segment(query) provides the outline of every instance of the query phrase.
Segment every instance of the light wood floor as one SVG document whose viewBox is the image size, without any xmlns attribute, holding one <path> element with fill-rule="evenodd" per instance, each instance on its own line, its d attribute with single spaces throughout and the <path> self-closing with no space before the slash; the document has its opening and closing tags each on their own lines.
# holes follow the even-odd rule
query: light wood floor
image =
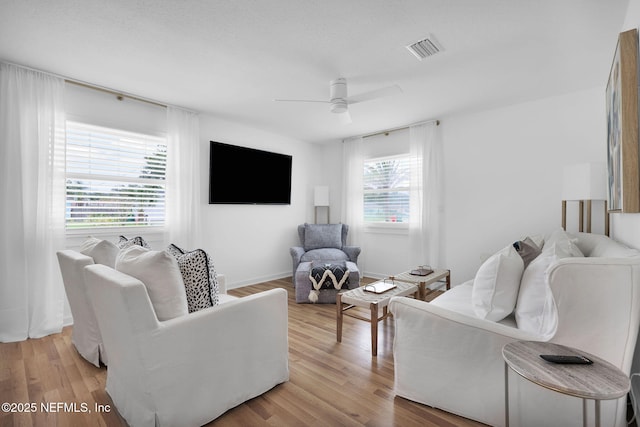
<svg viewBox="0 0 640 427">
<path fill-rule="evenodd" d="M 283 279 L 229 291 L 231 295 L 242 296 L 277 287 L 285 288 L 289 293 L 289 356 L 290 380 L 224 414 L 208 425 L 213 426 L 447 426 L 481 426 L 481 424 L 394 396 L 393 387 L 394 374 L 392 349 L 393 333 L 393 318 L 380 323 L 379 332 L 378 357 L 372 358 L 370 350 L 370 331 L 368 323 L 347 316 L 344 321 L 342 343 L 337 343 L 335 336 L 335 305 L 296 304 L 290 279 Z M 16 414 L 0 412 L 0 426 L 127 426 L 113 406 L 111 399 L 105 391 L 106 368 L 97 368 L 80 357 L 71 343 L 71 327 L 66 327 L 62 333 L 39 339 L 0 344 L 0 402 L 37 403 L 38 409 L 34 414 Z M 83 410 L 82 404 L 86 404 L 91 413 L 73 412 L 43 413 L 38 405 L 42 402 L 76 403 L 78 412 Z M 95 404 L 111 406 L 111 411 L 99 413 L 95 411 Z"/>
</svg>

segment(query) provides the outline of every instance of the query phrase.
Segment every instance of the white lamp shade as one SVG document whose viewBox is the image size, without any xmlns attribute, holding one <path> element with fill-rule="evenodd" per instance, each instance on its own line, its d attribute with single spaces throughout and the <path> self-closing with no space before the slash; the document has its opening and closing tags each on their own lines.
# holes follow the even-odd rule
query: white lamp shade
<svg viewBox="0 0 640 427">
<path fill-rule="evenodd" d="M 314 206 L 329 206 L 329 186 L 316 186 L 314 189 Z"/>
<path fill-rule="evenodd" d="M 607 196 L 606 183 L 607 185 L 607 171 L 605 163 L 587 163 L 583 164 L 569 165 L 564 167 L 563 176 L 563 181 L 562 200 L 606 200 Z"/>
</svg>

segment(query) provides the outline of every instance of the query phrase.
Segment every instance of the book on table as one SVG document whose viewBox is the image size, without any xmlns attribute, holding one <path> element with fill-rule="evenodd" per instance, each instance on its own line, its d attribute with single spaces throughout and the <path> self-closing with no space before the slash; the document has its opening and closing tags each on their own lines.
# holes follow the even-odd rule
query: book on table
<svg viewBox="0 0 640 427">
<path fill-rule="evenodd" d="M 419 276 L 426 276 L 431 274 L 435 271 L 429 266 L 423 265 L 424 266 L 420 266 L 416 269 L 410 271 L 411 276 L 412 275 Z"/>
<path fill-rule="evenodd" d="M 381 281 L 370 284 L 364 286 L 364 291 L 380 294 L 390 290 L 396 287 L 395 283 L 391 282 L 384 281 Z"/>
</svg>

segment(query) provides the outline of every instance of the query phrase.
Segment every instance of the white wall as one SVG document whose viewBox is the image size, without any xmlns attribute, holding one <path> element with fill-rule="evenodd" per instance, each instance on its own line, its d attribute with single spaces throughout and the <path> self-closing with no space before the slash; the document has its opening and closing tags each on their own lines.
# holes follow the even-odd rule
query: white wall
<svg viewBox="0 0 640 427">
<path fill-rule="evenodd" d="M 225 274 L 230 288 L 237 287 L 272 279 L 292 276 L 292 265 L 289 248 L 298 244 L 297 225 L 306 222 L 313 222 L 313 186 L 324 183 L 319 147 L 313 144 L 306 143 L 235 123 L 219 119 L 209 115 L 200 115 L 200 128 L 203 157 L 200 164 L 202 171 L 201 178 L 203 183 L 208 182 L 209 159 L 209 140 L 293 155 L 291 205 L 208 205 L 207 185 L 203 186 L 201 208 L 203 212 L 203 245 L 213 258 L 217 272 Z M 247 179 L 260 179 L 247 169 Z"/>
<path fill-rule="evenodd" d="M 631 214 L 613 213 L 611 216 L 611 236 L 615 239 L 625 243 L 634 247 L 640 248 L 640 214 Z M 620 32 L 640 27 L 640 0 L 630 0 L 624 25 Z"/>
<path fill-rule="evenodd" d="M 471 279 L 484 259 L 496 251 L 527 235 L 547 232 L 561 226 L 561 192 L 563 167 L 568 164 L 605 161 L 606 151 L 604 88 L 596 88 L 591 90 L 475 113 L 442 118 L 445 159 L 445 241 L 447 268 L 451 268 L 453 283 L 459 283 Z"/>
<path fill-rule="evenodd" d="M 606 156 L 604 87 L 510 106 L 441 118 L 445 168 L 445 205 L 443 238 L 444 242 L 443 267 L 452 269 L 452 280 L 454 285 L 473 278 L 482 261 L 496 251 L 530 234 L 544 233 L 561 226 L 561 183 L 563 167 L 568 164 L 604 161 Z M 361 266 L 365 275 L 376 277 L 397 273 L 415 266 L 408 265 L 407 235 L 370 232 L 363 234 Z M 333 156 L 337 149 L 333 144 L 324 148 L 327 155 Z M 332 220 L 337 223 L 341 218 L 332 215 Z"/>
</svg>

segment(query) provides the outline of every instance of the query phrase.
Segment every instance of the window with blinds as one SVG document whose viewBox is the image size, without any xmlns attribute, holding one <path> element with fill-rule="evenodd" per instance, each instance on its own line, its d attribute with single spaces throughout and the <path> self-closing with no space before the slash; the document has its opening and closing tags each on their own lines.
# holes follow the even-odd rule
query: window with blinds
<svg viewBox="0 0 640 427">
<path fill-rule="evenodd" d="M 410 161 L 409 156 L 403 157 L 391 157 L 366 161 L 364 165 L 364 222 L 369 224 L 382 223 L 408 223 L 410 207 Z"/>
<path fill-rule="evenodd" d="M 94 228 L 141 226 L 150 227 L 164 226 L 165 216 L 165 192 L 166 142 L 165 138 L 68 121 L 67 126 L 66 181 L 66 230 Z"/>
</svg>

